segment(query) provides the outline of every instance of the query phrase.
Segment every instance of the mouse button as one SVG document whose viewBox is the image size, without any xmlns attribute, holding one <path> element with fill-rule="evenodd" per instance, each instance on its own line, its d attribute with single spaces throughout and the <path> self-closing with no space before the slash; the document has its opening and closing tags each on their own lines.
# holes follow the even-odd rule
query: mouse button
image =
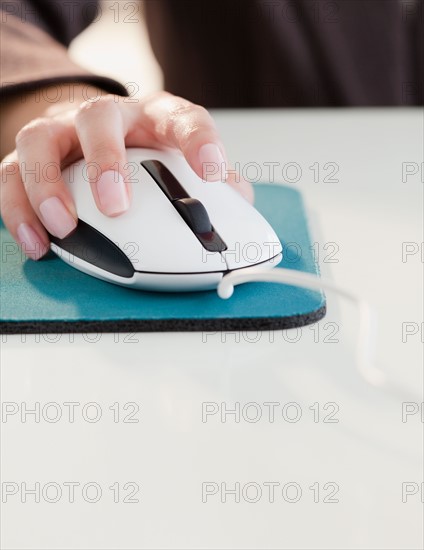
<svg viewBox="0 0 424 550">
<path fill-rule="evenodd" d="M 89 181 L 87 175 L 86 165 L 84 159 L 69 166 L 62 171 L 62 178 L 70 193 L 77 208 L 78 214 L 81 214 L 81 209 L 84 208 L 89 211 L 92 207 L 95 207 L 95 202 Z"/>
<path fill-rule="evenodd" d="M 213 183 L 200 187 L 196 196 L 206 207 L 213 226 L 215 230 L 227 245 L 227 249 L 222 251 L 222 256 L 225 260 L 229 269 L 236 269 L 242 267 L 247 267 L 267 260 L 281 252 L 281 244 L 276 234 L 268 222 L 252 205 L 226 184 Z"/>
<path fill-rule="evenodd" d="M 181 215 L 185 221 L 193 231 L 194 233 L 198 234 L 207 233 L 212 231 L 212 226 L 207 212 L 203 204 L 195 198 L 185 198 L 173 201 L 173 205 Z"/>
<path fill-rule="evenodd" d="M 67 252 L 71 255 L 108 272 L 123 277 L 129 278 L 133 276 L 134 272 L 134 268 L 126 255 L 119 247 L 97 230 L 85 222 L 80 219 L 76 228 L 72 233 L 62 240 L 50 234 L 50 240 L 59 247 Z"/>
<path fill-rule="evenodd" d="M 277 236 L 270 226 L 267 228 L 260 227 L 260 224 L 252 224 L 253 228 L 247 223 L 243 225 L 247 232 L 243 234 L 235 232 L 222 231 L 228 247 L 227 250 L 223 251 L 222 255 L 226 262 L 229 269 L 235 269 L 259 264 L 269 260 L 279 254 L 282 250 L 281 244 Z M 243 228 L 242 223 L 238 228 Z"/>
<path fill-rule="evenodd" d="M 176 178 L 164 164 L 158 160 L 146 160 L 141 162 L 141 164 L 171 201 L 185 198 L 189 198 L 189 196 L 185 190 Z"/>
<path fill-rule="evenodd" d="M 121 216 L 105 220 L 101 230 L 112 240 L 118 243 L 121 249 L 131 252 L 130 257 L 136 271 L 164 273 L 178 273 L 222 271 L 227 268 L 219 253 L 211 253 L 203 248 L 196 235 L 188 225 L 174 206 L 149 175 L 141 186 L 134 186 L 134 197 L 129 211 Z"/>
<path fill-rule="evenodd" d="M 280 241 L 272 228 L 262 215 L 252 208 L 252 211 L 247 215 L 238 215 L 234 216 L 232 225 L 227 224 L 225 220 L 216 220 L 217 229 L 224 239 L 228 247 L 222 254 L 227 264 L 229 269 L 234 269 L 246 267 L 264 262 L 275 256 L 281 252 L 282 248 Z"/>
</svg>

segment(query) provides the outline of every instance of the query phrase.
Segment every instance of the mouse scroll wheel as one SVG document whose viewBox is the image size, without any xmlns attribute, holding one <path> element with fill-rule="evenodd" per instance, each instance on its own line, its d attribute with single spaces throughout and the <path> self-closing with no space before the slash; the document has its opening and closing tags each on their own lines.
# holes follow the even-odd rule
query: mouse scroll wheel
<svg viewBox="0 0 424 550">
<path fill-rule="evenodd" d="M 194 198 L 183 198 L 172 201 L 174 206 L 195 234 L 207 233 L 212 231 L 212 226 L 207 212 L 203 204 L 198 200 Z"/>
</svg>

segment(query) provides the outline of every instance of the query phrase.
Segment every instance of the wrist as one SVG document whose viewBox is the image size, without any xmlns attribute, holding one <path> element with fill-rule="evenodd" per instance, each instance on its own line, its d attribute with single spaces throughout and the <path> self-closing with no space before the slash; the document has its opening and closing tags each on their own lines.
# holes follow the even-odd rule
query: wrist
<svg viewBox="0 0 424 550">
<path fill-rule="evenodd" d="M 15 138 L 20 129 L 33 120 L 40 117 L 49 117 L 70 109 L 75 109 L 84 101 L 105 95 L 107 92 L 89 84 L 81 83 L 68 83 L 54 85 L 21 94 L 14 95 L 2 101 L 0 109 L 0 149 L 0 159 L 15 149 Z"/>
</svg>

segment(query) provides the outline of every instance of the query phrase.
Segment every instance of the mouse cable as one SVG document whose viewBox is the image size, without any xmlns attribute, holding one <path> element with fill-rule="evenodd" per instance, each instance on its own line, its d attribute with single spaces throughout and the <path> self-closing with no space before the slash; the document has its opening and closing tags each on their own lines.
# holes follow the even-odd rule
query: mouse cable
<svg viewBox="0 0 424 550">
<path fill-rule="evenodd" d="M 376 314 L 368 302 L 360 298 L 351 292 L 342 288 L 332 281 L 313 274 L 284 268 L 268 269 L 261 269 L 241 268 L 225 275 L 220 282 L 217 289 L 218 296 L 223 299 L 228 299 L 233 295 L 234 286 L 249 282 L 267 282 L 285 284 L 312 290 L 327 290 L 332 291 L 354 303 L 358 307 L 359 315 L 359 328 L 357 338 L 357 367 L 362 378 L 369 384 L 375 387 L 393 390 L 393 388 L 384 372 L 374 364 L 374 346 L 377 323 L 377 318 Z"/>
</svg>

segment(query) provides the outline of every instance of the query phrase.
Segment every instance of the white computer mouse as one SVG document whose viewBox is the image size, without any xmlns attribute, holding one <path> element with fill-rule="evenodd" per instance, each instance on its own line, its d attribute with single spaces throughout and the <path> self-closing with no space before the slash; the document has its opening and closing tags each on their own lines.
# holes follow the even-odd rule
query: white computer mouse
<svg viewBox="0 0 424 550">
<path fill-rule="evenodd" d="M 127 152 L 128 170 L 132 184 L 132 201 L 128 211 L 116 217 L 109 217 L 101 213 L 96 206 L 88 180 L 85 161 L 81 160 L 63 170 L 63 177 L 74 199 L 79 220 L 76 230 L 64 240 L 51 236 L 51 249 L 63 260 L 78 270 L 106 281 L 131 288 L 156 291 L 194 291 L 216 289 L 224 274 L 242 268 L 272 267 L 280 263 L 282 246 L 272 227 L 253 206 L 225 182 L 206 182 L 197 176 L 179 151 L 130 148 Z"/>
</svg>

